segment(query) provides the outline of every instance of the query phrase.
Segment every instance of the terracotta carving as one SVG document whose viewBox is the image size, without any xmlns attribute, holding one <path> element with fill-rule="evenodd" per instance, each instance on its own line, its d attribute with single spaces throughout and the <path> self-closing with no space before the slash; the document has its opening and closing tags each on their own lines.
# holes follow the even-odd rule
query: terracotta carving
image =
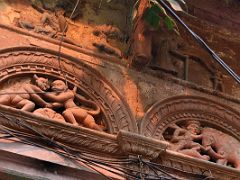
<svg viewBox="0 0 240 180">
<path fill-rule="evenodd" d="M 196 142 L 202 139 L 202 135 L 200 133 L 200 123 L 196 121 L 189 121 L 186 126 L 186 129 L 182 128 L 175 124 L 171 126 L 171 127 L 175 129 L 171 141 L 173 144 L 173 145 L 172 149 L 179 152 L 190 156 L 195 157 L 201 159 L 208 160 L 211 158 L 207 155 L 201 155 L 200 151 L 205 150 L 205 148 L 200 144 Z"/>
<path fill-rule="evenodd" d="M 68 27 L 68 26 L 65 16 L 64 18 L 64 13 L 65 13 L 63 9 L 59 8 L 60 9 L 56 9 L 54 15 L 52 12 L 41 9 L 41 13 L 44 13 L 41 15 L 40 22 L 38 23 L 34 23 L 27 20 L 24 20 L 20 18 L 15 18 L 13 22 L 14 25 L 19 27 L 25 29 L 44 35 L 55 38 L 59 38 L 60 34 L 59 36 L 60 33 L 64 33 L 64 36 L 67 31 Z M 65 41 L 70 41 L 71 43 L 71 40 L 69 40 L 64 37 L 64 42 Z"/>
<path fill-rule="evenodd" d="M 97 130 L 102 131 L 102 128 L 98 125 L 95 122 L 94 118 L 84 109 L 83 109 L 75 104 L 74 100 L 76 93 L 76 87 L 72 90 L 68 89 L 67 85 L 63 81 L 59 80 L 56 80 L 52 82 L 51 86 L 51 90 L 56 92 L 44 94 L 45 97 L 49 99 L 52 103 L 53 108 L 55 108 L 64 107 L 65 109 L 63 113 L 63 115 L 66 121 L 74 125 L 82 125 L 89 128 Z"/>
<path fill-rule="evenodd" d="M 240 142 L 234 138 L 222 132 L 212 128 L 206 128 L 208 127 L 202 129 L 202 144 L 211 158 L 215 159 L 217 164 L 225 165 L 229 165 L 229 164 L 236 168 L 240 170 Z"/>
<path fill-rule="evenodd" d="M 170 125 L 169 128 L 173 130 L 172 136 L 171 133 L 166 133 L 164 138 L 169 139 L 172 145 L 171 149 L 178 152 L 189 156 L 199 158 L 197 159 L 209 160 L 213 161 L 221 165 L 231 166 L 237 169 L 240 169 L 240 142 L 236 139 L 231 136 L 220 131 L 209 127 L 201 127 L 201 124 L 197 121 L 187 121 L 184 126 L 180 127 L 179 125 L 175 124 Z M 170 135 L 170 138 L 166 137 Z"/>
<path fill-rule="evenodd" d="M 36 109 L 33 113 L 41 116 L 53 119 L 58 121 L 70 123 L 74 125 L 79 125 L 93 129 L 103 131 L 102 127 L 95 123 L 95 121 L 92 115 L 96 115 L 100 113 L 100 109 L 91 101 L 86 100 L 81 96 L 76 93 L 77 88 L 76 87 L 72 90 L 68 89 L 67 85 L 61 80 L 56 80 L 51 83 L 51 89 L 50 87 L 48 79 L 34 75 L 34 80 L 35 84 L 28 83 L 21 85 L 17 92 L 13 90 L 8 90 L 5 95 L 0 96 L 0 104 L 14 107 L 22 110 L 31 112 L 35 109 L 36 105 L 41 109 Z M 74 101 L 75 97 L 81 102 L 83 103 L 92 105 L 94 107 L 95 105 L 95 110 L 86 110 L 78 106 Z M 53 109 L 58 109 L 60 108 L 64 109 L 62 115 L 54 111 Z"/>
<path fill-rule="evenodd" d="M 210 78 L 213 84 L 213 89 L 216 90 L 223 92 L 225 91 L 223 80 L 224 78 L 223 74 L 218 70 L 214 69 L 213 76 L 211 77 Z"/>
<path fill-rule="evenodd" d="M 54 15 L 50 13 L 45 11 L 42 15 L 41 20 L 40 19 L 42 26 L 46 27 L 44 26 L 50 26 L 53 30 L 51 31 L 55 31 L 57 35 L 57 32 L 61 33 L 63 32 L 65 34 L 68 28 L 68 25 L 66 20 L 64 16 L 64 12 L 65 13 L 63 9 L 58 9 L 56 10 Z"/>
<path fill-rule="evenodd" d="M 50 106 L 50 104 L 45 101 L 40 95 L 43 95 L 41 94 L 37 94 L 44 91 L 48 89 L 49 87 L 48 79 L 34 75 L 34 78 L 35 84 L 23 84 L 19 86 L 21 87 L 17 89 L 13 88 L 9 88 L 7 91 L 3 92 L 6 94 L 0 96 L 0 104 L 10 106 L 21 109 L 21 110 L 28 111 L 30 112 L 34 110 L 36 104 L 42 107 Z"/>
<path fill-rule="evenodd" d="M 32 113 L 43 117 L 45 117 L 61 122 L 66 122 L 63 116 L 60 114 L 49 108 L 41 108 L 37 109 Z"/>
<path fill-rule="evenodd" d="M 168 30 L 161 21 L 160 26 L 156 29 L 152 28 L 144 19 L 144 14 L 147 9 L 151 6 L 149 0 L 140 0 L 137 13 L 135 20 L 135 25 L 133 33 L 132 51 L 132 66 L 138 69 L 140 69 L 149 63 L 154 69 L 159 69 L 169 73 L 175 74 L 177 73 L 173 63 L 170 51 L 177 51 L 179 45 L 182 44 L 176 32 L 172 30 Z"/>
<path fill-rule="evenodd" d="M 5 62 L 1 66 L 0 81 L 0 90 L 6 87 L 10 89 L 10 85 L 8 82 L 16 83 L 19 79 L 25 79 L 30 80 L 28 75 L 34 72 L 38 74 L 44 74 L 48 76 L 50 83 L 58 77 L 62 80 L 66 78 L 70 89 L 77 85 L 79 94 L 75 94 L 74 102 L 79 106 L 87 110 L 88 114 L 94 117 L 97 124 L 109 133 L 113 134 L 117 134 L 120 129 L 133 132 L 137 132 L 137 128 L 136 123 L 129 108 L 126 104 L 125 100 L 119 92 L 113 87 L 112 83 L 110 83 L 95 69 L 89 66 L 79 59 L 73 57 L 69 58 L 69 56 L 61 52 L 61 64 L 64 69 L 64 75 L 59 70 L 59 63 L 56 58 L 58 52 L 47 49 L 33 46 L 35 47 L 20 47 L 5 49 L 0 54 L 0 58 L 1 62 Z M 53 110 L 61 114 L 64 110 L 64 107 Z M 48 98 L 43 97 L 47 102 Z M 51 93 L 51 89 L 46 92 Z"/>
</svg>

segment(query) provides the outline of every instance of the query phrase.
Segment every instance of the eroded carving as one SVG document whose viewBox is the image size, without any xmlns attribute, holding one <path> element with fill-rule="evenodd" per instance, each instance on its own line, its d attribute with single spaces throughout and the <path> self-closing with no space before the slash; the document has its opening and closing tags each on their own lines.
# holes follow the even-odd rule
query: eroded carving
<svg viewBox="0 0 240 180">
<path fill-rule="evenodd" d="M 37 109 L 32 113 L 43 117 L 44 117 L 55 120 L 61 122 L 66 122 L 63 116 L 55 111 L 49 108 L 39 108 Z"/>
<path fill-rule="evenodd" d="M 98 125 L 95 122 L 94 118 L 84 109 L 76 105 L 74 101 L 75 96 L 77 88 L 75 86 L 73 90 L 68 89 L 67 85 L 63 81 L 59 80 L 54 80 L 51 85 L 51 89 L 54 93 L 48 93 L 43 95 L 46 97 L 53 103 L 50 104 L 54 107 L 52 108 L 57 108 L 64 107 L 65 110 L 64 110 L 62 114 L 64 117 L 66 121 L 74 125 L 79 125 L 79 124 L 89 128 L 97 130 L 102 131 L 102 128 Z"/>
<path fill-rule="evenodd" d="M 61 8 L 56 8 L 54 12 L 43 10 L 45 9 L 40 9 L 40 11 L 42 14 L 39 20 L 39 22 L 31 22 L 26 19 L 20 18 L 14 18 L 13 23 L 13 25 L 27 30 L 32 31 L 36 33 L 48 36 L 54 38 L 58 39 L 62 39 L 63 37 L 63 41 L 72 44 L 77 45 L 77 44 L 68 38 L 66 38 L 66 33 L 68 29 L 68 24 L 66 19 L 64 15 L 65 13 L 65 11 Z"/>
<path fill-rule="evenodd" d="M 176 96 L 157 103 L 147 112 L 142 122 L 140 132 L 147 136 L 167 141 L 171 144 L 170 149 L 189 156 L 218 163 L 218 164 L 227 165 L 238 169 L 238 152 L 240 149 L 239 129 L 240 131 L 239 122 L 240 116 L 238 112 L 230 107 L 206 98 L 193 96 Z M 209 133 L 215 132 L 211 142 L 212 143 L 204 143 L 207 141 L 209 142 Z M 224 152 L 219 154 L 220 150 Z M 210 128 L 212 131 L 208 132 Z M 230 149 L 224 149 L 228 147 Z M 235 160 L 233 161 L 233 156 Z"/>
<path fill-rule="evenodd" d="M 57 52 L 41 48 L 21 47 L 18 48 L 13 48 L 2 50 L 0 57 L 1 62 L 0 73 L 0 81 L 1 87 L 9 88 L 9 82 L 16 81 L 12 83 L 23 80 L 19 76 L 19 75 L 24 78 L 29 78 L 29 75 L 35 72 L 40 76 L 48 77 L 50 82 L 58 79 L 67 80 L 69 89 L 73 89 L 76 85 L 78 88 L 79 94 L 75 94 L 75 102 L 78 106 L 82 104 L 89 114 L 94 117 L 95 121 L 106 131 L 110 133 L 116 134 L 120 129 L 128 131 L 136 132 L 137 130 L 136 124 L 132 117 L 130 110 L 123 98 L 121 96 L 111 84 L 107 82 L 103 76 L 95 70 L 88 66 L 80 60 L 61 53 L 61 64 L 64 70 L 62 73 L 59 69 L 59 64 L 56 57 Z M 55 109 L 61 115 L 64 108 Z M 51 90 L 47 91 L 51 93 Z M 62 112 L 58 111 L 62 109 Z"/>
<path fill-rule="evenodd" d="M 170 51 L 177 51 L 182 44 L 182 40 L 183 41 L 176 31 L 168 29 L 163 22 L 165 21 L 160 21 L 159 27 L 153 27 L 149 25 L 145 19 L 145 15 L 147 14 L 147 10 L 151 7 L 151 3 L 147 0 L 140 0 L 138 4 L 138 8 L 136 17 L 134 21 L 135 25 L 133 29 L 132 54 L 132 66 L 138 69 L 140 69 L 151 62 L 151 67 L 154 69 L 159 69 L 164 71 L 176 75 L 177 73 L 176 69 L 174 66 L 173 56 L 170 53 Z"/>
<path fill-rule="evenodd" d="M 11 87 L 6 91 L 6 90 L 1 92 L 0 99 L 0 104 L 15 107 L 25 111 L 29 111 L 30 112 L 34 110 L 36 104 L 42 107 L 50 106 L 50 104 L 45 101 L 40 95 L 39 93 L 44 91 L 48 89 L 49 88 L 48 79 L 42 77 L 38 78 L 35 74 L 34 78 L 35 84 L 21 84 L 20 83 L 19 88 Z"/>
<path fill-rule="evenodd" d="M 6 95 L 0 96 L 0 104 L 6 105 L 18 108 L 22 110 L 32 112 L 35 108 L 35 103 L 40 106 L 41 109 L 34 111 L 34 114 L 55 119 L 58 121 L 67 122 L 77 126 L 80 125 L 93 129 L 97 130 L 102 131 L 102 128 L 96 124 L 94 119 L 92 115 L 88 113 L 88 111 L 84 109 L 79 106 L 74 102 L 75 96 L 77 93 L 77 87 L 75 86 L 73 90 L 70 90 L 66 84 L 61 80 L 55 80 L 51 83 L 51 87 L 49 90 L 49 83 L 48 79 L 34 75 L 34 80 L 37 85 L 31 84 L 27 84 L 23 83 L 20 87 L 18 92 L 13 92 L 5 91 Z M 49 108 L 56 109 L 64 108 L 62 114 L 63 118 L 56 112 Z M 91 103 L 94 104 L 94 102 Z M 100 111 L 97 112 L 100 113 Z"/>
<path fill-rule="evenodd" d="M 202 131 L 202 144 L 206 149 L 207 152 L 212 159 L 216 160 L 217 163 L 223 165 L 229 165 L 234 167 L 240 170 L 240 142 L 231 136 L 218 130 L 212 128 L 204 127 Z"/>
<path fill-rule="evenodd" d="M 200 126 L 199 122 L 195 121 L 191 121 L 187 123 L 186 128 L 182 128 L 175 124 L 170 126 L 172 128 L 174 128 L 174 132 L 172 137 L 170 141 L 172 143 L 172 147 L 171 149 L 184 154 L 201 159 L 205 160 L 209 160 L 211 158 L 207 155 L 201 155 L 201 151 L 206 149 L 199 143 L 196 142 L 199 141 L 202 139 L 202 135 L 200 133 Z"/>
<path fill-rule="evenodd" d="M 205 126 L 197 121 L 187 121 L 185 122 L 181 122 L 182 125 L 173 124 L 169 126 L 163 136 L 164 136 L 166 140 L 170 141 L 172 145 L 170 149 L 186 155 L 200 159 L 207 160 L 214 162 L 221 165 L 226 165 L 240 169 L 240 142 L 231 136 L 219 130 Z"/>
</svg>

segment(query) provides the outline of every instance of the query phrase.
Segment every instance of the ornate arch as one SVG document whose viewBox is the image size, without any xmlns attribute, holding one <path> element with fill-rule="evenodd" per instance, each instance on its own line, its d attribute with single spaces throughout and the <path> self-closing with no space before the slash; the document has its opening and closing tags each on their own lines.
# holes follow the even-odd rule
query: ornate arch
<svg viewBox="0 0 240 180">
<path fill-rule="evenodd" d="M 96 70 L 89 66 L 79 59 L 70 56 L 65 54 L 61 53 L 61 65 L 62 69 L 59 68 L 59 62 L 57 59 L 57 52 L 47 49 L 35 47 L 16 47 L 0 50 L 0 85 L 1 85 L 13 78 L 20 77 L 32 76 L 33 74 L 37 74 L 46 77 L 62 79 L 62 80 L 66 79 L 71 87 L 76 86 L 78 87 L 83 95 L 97 103 L 100 107 L 104 118 L 103 120 L 107 127 L 107 131 L 112 134 L 116 134 L 120 130 L 124 130 L 133 132 L 137 132 L 137 127 L 127 104 L 117 90 Z"/>
<path fill-rule="evenodd" d="M 219 103 L 215 101 L 203 97 L 193 96 L 175 96 L 156 103 L 151 107 L 145 115 L 140 125 L 140 133 L 154 138 L 164 140 L 163 134 L 169 126 L 171 124 L 182 123 L 186 123 L 186 121 L 199 121 L 202 125 L 214 128 L 226 133 L 234 137 L 240 141 L 240 113 L 234 109 L 224 104 Z"/>
</svg>

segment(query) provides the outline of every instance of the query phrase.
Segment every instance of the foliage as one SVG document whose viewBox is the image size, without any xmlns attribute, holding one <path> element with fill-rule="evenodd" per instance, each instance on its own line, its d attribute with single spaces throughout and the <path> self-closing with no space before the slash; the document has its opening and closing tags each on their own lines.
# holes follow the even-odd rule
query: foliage
<svg viewBox="0 0 240 180">
<path fill-rule="evenodd" d="M 164 9 L 159 3 L 157 0 L 149 0 L 151 7 L 147 8 L 144 14 L 144 18 L 152 28 L 156 29 L 159 28 L 161 21 L 165 24 L 169 31 L 170 30 L 174 30 L 174 27 L 176 27 L 176 24 L 174 20 L 168 15 Z M 181 6 L 181 4 L 185 5 L 185 4 L 184 0 L 166 0 L 171 6 L 174 10 L 179 11 L 184 11 Z M 136 7 L 138 3 L 141 0 L 137 0 L 137 1 L 134 6 L 135 12 L 137 8 Z M 136 15 L 136 12 L 135 13 Z"/>
</svg>

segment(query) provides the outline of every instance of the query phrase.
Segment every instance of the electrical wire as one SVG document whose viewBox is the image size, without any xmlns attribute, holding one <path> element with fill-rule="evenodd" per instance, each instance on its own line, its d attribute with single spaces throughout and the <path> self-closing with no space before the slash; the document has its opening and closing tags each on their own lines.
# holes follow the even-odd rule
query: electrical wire
<svg viewBox="0 0 240 180">
<path fill-rule="evenodd" d="M 117 167 L 113 165 L 108 163 L 104 163 L 94 158 L 95 159 L 91 159 L 83 157 L 78 155 L 74 155 L 71 153 L 70 153 L 68 149 L 61 147 L 59 147 L 59 144 L 55 142 L 54 141 L 53 145 L 57 145 L 56 147 L 61 149 L 65 151 L 64 152 L 60 152 L 52 149 L 53 148 L 46 148 L 46 147 L 35 143 L 30 141 L 28 141 L 27 140 L 27 144 L 34 145 L 52 151 L 56 153 L 72 159 L 73 160 L 79 161 L 83 163 L 89 163 L 94 166 L 99 168 L 104 169 L 112 173 L 116 174 L 125 178 L 129 177 L 130 178 L 138 179 L 138 177 L 130 172 L 135 172 L 139 173 L 140 172 L 133 169 L 131 169 L 121 166 L 123 167 Z M 3 131 L 15 137 L 20 139 L 25 142 L 26 142 L 26 140 L 22 137 L 20 137 L 24 135 L 26 138 L 27 134 L 25 133 L 16 134 L 16 130 L 11 130 L 7 128 L 4 128 L 1 124 L 0 129 Z M 47 138 L 40 133 L 30 127 L 24 123 L 17 123 L 21 126 L 28 127 L 30 130 L 31 128 L 33 132 L 38 134 L 41 137 L 37 136 L 37 137 L 43 140 L 47 140 L 48 143 L 50 140 L 51 144 L 53 140 L 49 138 Z M 121 172 L 120 174 L 107 168 L 103 167 L 104 166 L 109 167 L 118 171 Z M 11 121 L 12 119 L 2 114 L 0 115 L 8 120 Z M 136 160 L 129 160 L 129 162 L 133 162 L 135 165 Z M 143 173 L 142 174 L 146 176 L 149 174 Z M 34 138 L 32 134 L 30 138 Z M 101 164 L 101 166 L 98 165 Z"/>
<path fill-rule="evenodd" d="M 32 131 L 32 133 L 37 134 L 35 135 L 31 135 L 7 128 L 2 125 L 0 125 L 0 129 L 9 135 L 19 139 L 25 143 L 39 147 L 56 153 L 65 157 L 66 157 L 70 158 L 73 162 L 78 161 L 85 164 L 86 166 L 86 163 L 91 165 L 93 165 L 89 167 L 105 177 L 107 176 L 95 168 L 93 167 L 97 167 L 125 178 L 144 179 L 149 179 L 155 180 L 153 179 L 176 180 L 181 180 L 181 178 L 177 178 L 173 176 L 167 172 L 160 168 L 164 167 L 160 165 L 152 162 L 148 162 L 144 161 L 140 158 L 136 159 L 128 159 L 129 163 L 129 165 L 135 165 L 139 163 L 140 162 L 142 163 L 142 167 L 143 169 L 143 165 L 150 168 L 150 169 L 155 168 L 155 169 L 163 174 L 167 175 L 167 178 L 166 176 L 158 175 L 156 177 L 156 171 L 154 171 L 155 175 L 149 175 L 152 176 L 148 178 L 149 174 L 142 171 L 142 169 L 138 170 L 132 169 L 125 167 L 124 166 L 120 161 L 118 165 L 122 165 L 120 167 L 115 165 L 110 162 L 102 162 L 102 159 L 92 158 L 84 156 L 83 157 L 81 153 L 77 153 L 71 150 L 71 148 L 64 146 L 63 147 L 61 143 L 55 141 L 53 138 L 49 138 L 45 136 L 41 133 L 37 131 L 32 127 L 31 127 L 26 123 L 22 123 L 17 118 L 17 124 Z M 41 145 L 39 143 L 35 143 L 31 141 L 26 140 L 27 137 L 33 139 L 37 140 L 37 139 L 46 141 L 47 142 L 64 151 L 65 152 L 61 152 L 58 150 L 52 149 L 52 148 Z M 0 112 L 1 117 L 2 117 L 11 122 L 16 120 L 10 118 Z M 187 173 L 189 172 L 181 171 L 192 175 L 198 175 L 200 174 Z M 140 173 L 140 178 L 136 175 Z M 122 162 L 126 163 L 126 159 Z M 112 178 L 106 177 L 110 180 Z M 180 171 L 182 170 L 176 169 Z M 79 164 L 76 165 L 80 166 Z M 105 168 L 108 167 L 110 168 Z"/>
<path fill-rule="evenodd" d="M 229 74 L 240 84 L 240 78 L 225 62 L 211 49 L 203 39 L 190 29 L 178 15 L 163 1 L 165 0 L 155 0 L 155 2 L 157 2 L 162 5 L 165 9 L 167 11 L 184 27 L 194 38 L 213 58 L 216 62 L 222 66 L 228 73 Z"/>
<path fill-rule="evenodd" d="M 61 63 L 61 57 L 60 59 L 61 55 L 61 50 L 64 37 L 64 34 L 67 29 L 68 26 L 67 23 L 66 23 L 63 30 L 61 34 L 61 38 L 59 44 L 58 50 L 58 54 L 57 59 L 59 64 L 59 68 L 62 74 L 63 74 L 63 71 Z M 75 12 L 79 4 L 80 0 L 77 0 L 77 1 L 74 8 L 73 9 L 73 10 L 69 18 L 72 19 L 73 15 Z M 65 80 L 67 86 L 67 74 L 65 74 Z"/>
</svg>

